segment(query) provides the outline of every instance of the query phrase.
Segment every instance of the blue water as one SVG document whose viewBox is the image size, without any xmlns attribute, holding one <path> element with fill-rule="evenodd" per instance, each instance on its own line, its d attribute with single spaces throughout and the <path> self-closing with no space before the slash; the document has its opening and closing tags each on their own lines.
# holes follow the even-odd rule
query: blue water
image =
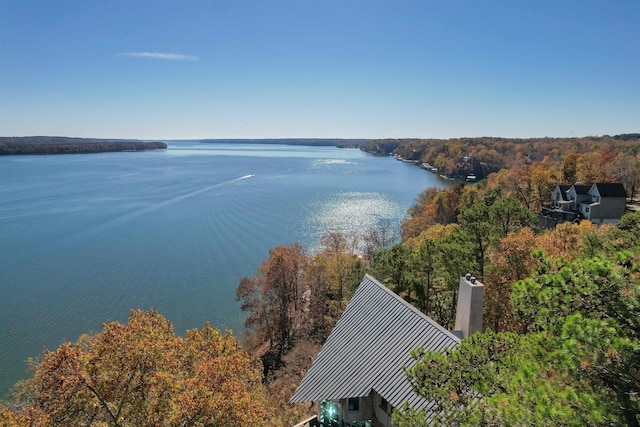
<svg viewBox="0 0 640 427">
<path fill-rule="evenodd" d="M 235 288 L 242 277 L 253 275 L 271 247 L 298 240 L 313 250 L 326 230 L 363 231 L 384 219 L 397 226 L 416 196 L 427 187 L 451 185 L 433 174 L 387 157 L 375 157 L 354 149 L 246 144 L 201 144 L 190 142 L 171 142 L 167 150 L 144 152 L 38 156 L 9 156 L 0 158 L 0 398 L 7 393 L 11 385 L 25 377 L 25 358 L 38 356 L 45 348 L 54 349 L 64 340 L 74 341 L 83 333 L 101 330 L 103 321 L 126 321 L 131 308 L 155 309 L 172 321 L 178 334 L 209 321 L 218 328 L 231 328 L 241 336 L 243 317 L 235 300 Z"/>
</svg>

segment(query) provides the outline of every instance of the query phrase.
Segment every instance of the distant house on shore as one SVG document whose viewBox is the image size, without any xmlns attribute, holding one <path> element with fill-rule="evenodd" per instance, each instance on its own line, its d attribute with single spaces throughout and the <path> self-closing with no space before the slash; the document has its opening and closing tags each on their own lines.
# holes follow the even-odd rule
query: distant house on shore
<svg viewBox="0 0 640 427">
<path fill-rule="evenodd" d="M 391 416 L 394 409 L 408 402 L 414 408 L 428 411 L 431 403 L 415 393 L 402 368 L 412 366 L 416 362 L 409 353 L 419 347 L 429 350 L 441 351 L 457 347 L 461 338 L 482 329 L 483 285 L 469 275 L 461 278 L 455 331 L 449 331 L 396 295 L 368 274 L 362 281 L 349 304 L 290 400 L 293 403 L 319 401 L 319 425 L 323 427 L 392 427 Z"/>
<path fill-rule="evenodd" d="M 625 213 L 626 205 L 626 193 L 624 187 L 621 183 L 596 183 L 590 184 L 558 185 L 552 194 L 550 206 L 542 206 L 542 218 L 544 223 L 554 225 L 561 222 L 574 221 L 585 219 L 597 224 L 607 223 L 612 224 L 617 224 Z"/>
</svg>

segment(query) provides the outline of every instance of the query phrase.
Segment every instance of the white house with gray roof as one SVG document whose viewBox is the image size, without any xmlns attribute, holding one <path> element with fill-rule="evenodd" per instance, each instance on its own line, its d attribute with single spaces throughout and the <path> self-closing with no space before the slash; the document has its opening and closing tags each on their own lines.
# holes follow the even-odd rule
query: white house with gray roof
<svg viewBox="0 0 640 427">
<path fill-rule="evenodd" d="M 469 275 L 461 279 L 461 289 L 457 312 L 466 314 L 456 318 L 456 328 L 464 332 L 452 333 L 415 308 L 370 276 L 366 275 L 308 371 L 291 398 L 291 403 L 318 401 L 320 409 L 319 419 L 321 427 L 390 427 L 392 410 L 407 402 L 416 409 L 428 410 L 431 403 L 415 393 L 402 368 L 409 367 L 416 363 L 409 353 L 416 348 L 439 351 L 456 347 L 461 342 L 459 337 L 482 329 L 482 285 Z"/>
<path fill-rule="evenodd" d="M 544 218 L 553 220 L 554 225 L 560 222 L 569 221 L 577 221 L 585 219 L 597 224 L 609 223 L 617 224 L 625 213 L 626 207 L 626 193 L 624 187 L 621 183 L 594 183 L 590 184 L 558 185 L 552 194 L 551 205 L 542 207 L 542 214 Z"/>
</svg>

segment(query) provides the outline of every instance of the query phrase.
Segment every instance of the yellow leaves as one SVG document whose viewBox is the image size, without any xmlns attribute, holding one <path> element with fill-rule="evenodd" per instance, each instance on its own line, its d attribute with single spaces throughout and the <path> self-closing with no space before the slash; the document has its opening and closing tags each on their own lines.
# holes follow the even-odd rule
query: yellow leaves
<svg viewBox="0 0 640 427">
<path fill-rule="evenodd" d="M 580 230 L 578 224 L 566 223 L 562 223 L 557 225 L 555 229 L 541 235 L 538 239 L 538 245 L 547 254 L 555 258 L 564 258 L 571 260 L 575 258 L 575 255 L 579 253 L 582 247 L 582 240 L 580 236 Z"/>
<path fill-rule="evenodd" d="M 0 405 L 0 425 L 4 427 L 17 427 L 19 426 L 18 422 L 15 417 L 14 413 L 10 409 Z"/>
<path fill-rule="evenodd" d="M 592 230 L 595 226 L 591 223 L 591 221 L 583 219 L 578 225 L 578 229 L 580 234 L 583 234 L 587 232 Z"/>
<path fill-rule="evenodd" d="M 576 179 L 578 182 L 585 183 L 601 182 L 606 181 L 606 168 L 611 163 L 611 159 L 607 159 L 606 152 L 589 152 L 581 154 L 577 159 L 576 164 Z"/>
<path fill-rule="evenodd" d="M 453 223 L 448 225 L 436 224 L 430 226 L 419 234 L 418 237 L 410 238 L 405 242 L 408 247 L 414 251 L 419 250 L 424 244 L 427 239 L 436 242 L 454 233 L 459 228 L 458 224 Z"/>
<path fill-rule="evenodd" d="M 459 396 L 455 390 L 450 392 L 450 397 L 454 402 L 457 402 L 459 400 Z"/>
</svg>

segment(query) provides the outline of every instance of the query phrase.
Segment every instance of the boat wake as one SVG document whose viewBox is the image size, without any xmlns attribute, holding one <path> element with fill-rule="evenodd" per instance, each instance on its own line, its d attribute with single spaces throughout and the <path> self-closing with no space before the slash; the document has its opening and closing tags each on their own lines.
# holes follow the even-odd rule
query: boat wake
<svg viewBox="0 0 640 427">
<path fill-rule="evenodd" d="M 247 175 L 232 179 L 174 196 L 167 199 L 149 205 L 145 207 L 132 212 L 127 213 L 111 219 L 84 232 L 82 237 L 90 237 L 105 231 L 123 223 L 161 209 L 181 202 L 218 188 L 231 184 L 238 181 L 250 178 L 256 176 L 254 174 Z"/>
</svg>

